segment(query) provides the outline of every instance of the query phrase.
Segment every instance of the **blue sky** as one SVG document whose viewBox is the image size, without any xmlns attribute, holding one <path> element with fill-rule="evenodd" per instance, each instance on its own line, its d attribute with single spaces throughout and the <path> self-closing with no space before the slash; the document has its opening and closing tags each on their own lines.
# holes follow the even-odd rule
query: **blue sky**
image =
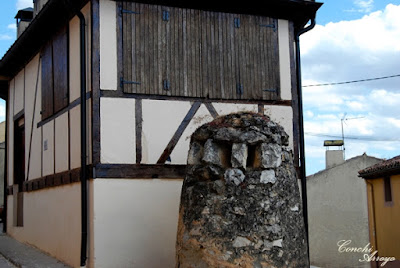
<svg viewBox="0 0 400 268">
<path fill-rule="evenodd" d="M 327 0 L 317 13 L 317 25 L 313 30 L 301 36 L 302 71 L 303 85 L 309 85 L 365 79 L 400 74 L 400 0 Z M 322 144 L 325 139 L 341 139 L 341 119 L 345 119 L 343 124 L 345 137 L 346 159 L 365 153 L 380 158 L 390 158 L 400 154 L 400 77 L 360 83 L 303 88 L 304 116 L 306 139 L 306 166 L 307 174 L 312 174 L 325 168 L 325 149 Z M 32 0 L 5 0 L 0 2 L 0 56 L 1 58 L 14 41 L 16 34 L 14 17 L 18 9 L 32 6 Z M 0 121 L 4 120 L 4 102 L 0 101 Z"/>
</svg>

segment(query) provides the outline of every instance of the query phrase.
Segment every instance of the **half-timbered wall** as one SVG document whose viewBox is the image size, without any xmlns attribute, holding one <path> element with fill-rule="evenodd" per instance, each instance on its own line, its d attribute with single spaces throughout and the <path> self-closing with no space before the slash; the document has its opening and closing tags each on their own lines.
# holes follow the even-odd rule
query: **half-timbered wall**
<svg viewBox="0 0 400 268">
<path fill-rule="evenodd" d="M 55 94 L 59 93 L 66 102 L 44 116 L 42 101 L 42 90 L 45 83 L 43 73 L 43 57 L 45 50 L 40 52 L 10 81 L 7 118 L 8 130 L 7 140 L 8 146 L 8 168 L 7 228 L 7 233 L 20 241 L 33 245 L 65 262 L 74 267 L 79 266 L 80 224 L 80 185 L 79 181 L 80 153 L 80 63 L 79 55 L 80 47 L 80 26 L 78 17 L 74 17 L 67 26 L 69 36 L 64 36 L 62 40 L 67 40 L 66 47 L 68 65 L 64 63 L 69 69 L 58 70 L 56 74 L 49 73 L 51 78 L 57 80 L 56 86 L 63 87 L 61 91 L 55 87 Z M 15 184 L 14 159 L 14 145 L 18 145 L 15 140 L 15 126 L 14 121 L 18 123 L 20 118 L 24 118 L 24 142 L 25 166 L 21 187 Z M 91 122 L 90 65 L 90 3 L 82 11 L 86 18 L 87 54 L 87 75 L 87 102 L 88 122 Z M 88 123 L 88 150 L 87 164 L 91 164 L 91 127 Z M 56 48 L 53 52 L 57 54 Z"/>
<path fill-rule="evenodd" d="M 120 75 L 120 85 L 126 93 L 132 93 L 180 96 L 201 97 L 215 99 L 257 99 L 272 100 L 279 99 L 280 93 L 278 40 L 278 24 L 276 19 L 258 16 L 195 10 L 127 2 L 121 2 L 118 11 L 122 17 L 121 31 L 122 45 L 122 69 Z"/>
<path fill-rule="evenodd" d="M 123 267 L 135 265 L 144 267 L 175 266 L 174 248 L 181 186 L 189 148 L 190 137 L 196 128 L 220 115 L 241 111 L 248 111 L 264 113 L 283 126 L 291 138 L 289 147 L 295 149 L 295 116 L 292 105 L 294 79 L 293 36 L 289 21 L 255 16 L 220 13 L 107 0 L 99 0 L 100 87 L 101 95 L 99 99 L 99 162 L 93 186 L 94 206 L 93 233 L 94 265 L 112 265 L 113 256 L 121 256 L 118 260 Z M 235 25 L 235 18 L 240 18 L 240 25 Z"/>
</svg>

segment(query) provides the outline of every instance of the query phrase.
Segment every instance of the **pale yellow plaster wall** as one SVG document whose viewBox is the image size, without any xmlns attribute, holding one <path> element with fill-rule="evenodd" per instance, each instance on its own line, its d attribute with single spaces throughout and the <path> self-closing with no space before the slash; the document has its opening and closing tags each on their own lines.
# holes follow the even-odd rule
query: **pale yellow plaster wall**
<svg viewBox="0 0 400 268">
<path fill-rule="evenodd" d="M 40 54 L 37 54 L 25 68 L 25 148 L 25 166 L 26 164 L 25 170 L 27 174 L 29 164 L 29 174 L 25 175 L 30 179 L 38 178 L 41 177 L 41 129 L 37 127 L 37 123 L 41 120 L 40 110 L 41 112 L 41 75 L 39 63 Z M 34 107 L 35 96 L 36 94 L 36 107 Z M 32 143 L 31 140 L 31 130 L 32 132 Z M 33 116 L 34 111 L 35 115 Z"/>
<path fill-rule="evenodd" d="M 23 69 L 15 76 L 14 81 L 15 79 L 15 85 L 14 92 L 15 90 L 14 103 L 14 115 L 15 115 L 23 110 L 24 108 L 24 69 Z"/>
<path fill-rule="evenodd" d="M 42 164 L 43 176 L 54 174 L 54 120 L 51 121 L 42 126 L 42 131 L 43 135 L 42 138 L 43 162 Z M 47 148 L 46 150 L 45 145 L 47 141 Z"/>
<path fill-rule="evenodd" d="M 79 267 L 80 245 L 80 183 L 75 183 L 54 188 L 24 193 L 24 227 L 14 227 L 12 220 L 13 203 L 12 200 L 13 196 L 8 196 L 8 234 L 21 242 L 30 244 L 72 266 L 73 267 Z"/>
<path fill-rule="evenodd" d="M 181 187 L 182 187 L 182 180 L 151 179 L 114 179 L 97 179 L 93 182 L 94 186 L 94 261 L 94 266 L 98 268 L 121 267 L 175 267 L 175 247 Z"/>
<path fill-rule="evenodd" d="M 100 88 L 104 90 L 116 90 L 118 85 L 117 64 L 117 52 L 116 11 L 116 2 L 108 0 L 99 0 L 100 26 Z"/>
<path fill-rule="evenodd" d="M 68 126 L 68 119 L 69 113 L 65 113 L 55 119 L 55 171 L 56 173 L 68 170 L 69 145 L 68 141 L 69 137 L 68 138 L 69 133 Z"/>
<path fill-rule="evenodd" d="M 197 112 L 183 133 L 181 138 L 175 147 L 170 156 L 172 164 L 187 164 L 187 156 L 189 149 L 189 145 L 191 136 L 196 129 L 202 125 L 213 120 L 213 118 L 209 112 L 204 104 L 202 104 Z"/>
<path fill-rule="evenodd" d="M 291 137 L 289 140 L 289 148 L 293 150 L 293 112 L 292 107 L 284 106 L 273 106 L 269 105 L 271 106 L 264 106 L 264 114 L 270 117 L 271 120 L 281 125 L 284 129 L 287 134 Z"/>
<path fill-rule="evenodd" d="M 77 168 L 81 166 L 80 163 L 81 160 L 80 155 L 80 144 L 81 140 L 80 133 L 80 106 L 78 106 L 73 108 L 69 111 L 70 121 L 70 161 L 71 169 Z"/>
<path fill-rule="evenodd" d="M 147 100 L 142 100 L 142 107 L 143 120 L 142 131 L 142 149 L 143 155 L 142 162 L 144 163 L 155 164 L 163 152 L 185 116 L 189 110 L 191 106 L 190 102 L 178 101 Z M 185 155 L 187 155 L 186 151 Z"/>
<path fill-rule="evenodd" d="M 291 73 L 290 64 L 289 31 L 289 23 L 287 20 L 283 20 L 279 19 L 278 22 L 278 31 L 279 53 L 280 75 L 281 99 L 286 100 L 292 100 L 291 87 Z"/>
<path fill-rule="evenodd" d="M 192 105 L 190 102 L 180 101 L 150 100 L 142 100 L 142 113 L 143 117 L 142 134 L 142 163 L 149 164 L 155 164 L 161 155 Z M 185 130 L 175 147 L 170 156 L 171 164 L 186 164 L 187 154 L 189 147 L 190 137 L 195 130 L 202 125 L 213 120 L 213 118 L 210 113 L 206 108 L 204 104 L 202 104 Z M 290 137 L 289 142 L 290 149 L 293 149 L 293 113 L 291 107 L 283 106 L 270 105 L 264 107 L 265 113 L 274 121 L 282 126 Z M 258 112 L 258 105 L 254 104 L 215 103 L 214 103 L 212 104 L 219 115 L 224 115 L 243 111 Z M 127 113 L 131 113 L 131 111 L 126 110 Z M 109 109 L 112 109 L 110 105 Z"/>
<path fill-rule="evenodd" d="M 100 103 L 101 110 L 100 113 L 100 121 L 101 130 L 100 128 L 101 146 L 101 163 L 122 163 L 133 164 L 136 160 L 136 150 L 135 133 L 136 129 L 135 118 L 135 99 L 125 98 L 126 99 L 112 98 L 101 98 Z"/>
<path fill-rule="evenodd" d="M 13 112 L 14 106 L 14 89 L 15 79 L 14 79 L 10 81 L 9 88 L 9 93 L 7 107 L 8 111 L 7 126 L 8 135 L 7 136 L 8 144 L 9 148 L 13 148 L 14 144 L 13 134 L 14 130 Z M 12 185 L 13 183 L 13 159 L 14 157 L 13 150 L 9 149 L 7 152 L 8 159 L 7 163 L 8 169 L 8 185 Z"/>
</svg>

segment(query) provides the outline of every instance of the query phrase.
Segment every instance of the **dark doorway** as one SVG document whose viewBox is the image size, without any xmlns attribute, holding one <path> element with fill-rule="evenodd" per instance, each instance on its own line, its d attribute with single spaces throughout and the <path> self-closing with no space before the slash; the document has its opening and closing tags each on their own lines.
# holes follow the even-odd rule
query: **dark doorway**
<svg viewBox="0 0 400 268">
<path fill-rule="evenodd" d="M 14 225 L 19 226 L 23 226 L 23 185 L 25 178 L 25 129 L 24 118 L 23 116 L 14 121 L 14 185 L 17 185 L 18 190 L 16 194 L 16 199 L 14 205 L 16 205 L 16 211 L 14 208 Z"/>
</svg>

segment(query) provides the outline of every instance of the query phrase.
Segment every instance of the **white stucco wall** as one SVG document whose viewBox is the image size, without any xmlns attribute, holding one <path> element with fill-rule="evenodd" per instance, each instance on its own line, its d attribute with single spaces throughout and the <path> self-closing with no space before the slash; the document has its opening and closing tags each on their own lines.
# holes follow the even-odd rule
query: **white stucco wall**
<svg viewBox="0 0 400 268">
<path fill-rule="evenodd" d="M 136 151 L 135 128 L 136 130 L 135 113 L 135 99 L 125 98 L 101 98 L 101 163 L 135 163 Z M 186 101 L 166 100 L 144 100 L 142 102 L 142 114 L 143 118 L 142 127 L 142 163 L 147 164 L 154 164 L 156 163 L 191 107 L 191 102 Z M 202 125 L 213 120 L 213 118 L 204 104 L 202 104 L 187 127 L 175 147 L 170 156 L 171 160 L 171 164 L 186 164 L 187 154 L 189 147 L 190 137 L 195 130 Z M 274 121 L 282 125 L 291 138 L 289 142 L 289 147 L 293 149 L 293 115 L 291 107 L 270 105 L 265 107 L 265 114 L 269 116 Z M 245 111 L 258 112 L 257 104 L 212 103 L 219 115 L 224 115 L 235 112 Z"/>
<path fill-rule="evenodd" d="M 103 90 L 116 90 L 118 85 L 117 64 L 117 50 L 116 17 L 116 2 L 108 0 L 99 0 L 100 26 L 100 88 Z"/>
<path fill-rule="evenodd" d="M 101 130 L 100 128 L 101 146 L 101 163 L 115 163 L 134 164 L 136 160 L 136 150 L 135 133 L 136 129 L 135 120 L 135 99 L 124 98 L 126 99 L 118 98 L 101 98 L 100 103 L 101 110 L 100 111 L 100 121 Z"/>
<path fill-rule="evenodd" d="M 25 170 L 28 171 L 28 163 L 29 165 L 29 174 L 27 174 L 29 179 L 41 177 L 41 129 L 37 128 L 37 124 L 41 119 L 41 74 L 39 66 L 39 54 L 37 54 L 26 67 L 25 72 L 25 107 L 24 111 L 25 119 L 25 143 L 26 147 L 25 154 Z M 36 93 L 36 108 L 34 103 Z M 35 114 L 32 121 L 32 117 L 35 109 Z M 31 130 L 32 132 L 32 143 L 31 140 Z"/>
<path fill-rule="evenodd" d="M 175 245 L 182 180 L 150 179 L 96 179 L 93 183 L 93 233 L 94 237 L 93 248 L 94 266 L 98 268 L 121 267 L 175 267 Z"/>
<path fill-rule="evenodd" d="M 339 253 L 337 243 L 341 240 L 352 240 L 350 246 L 364 248 L 369 242 L 367 200 L 367 194 L 365 181 L 358 177 L 358 171 L 376 163 L 381 160 L 364 155 L 348 160 L 344 163 L 317 173 L 307 178 L 308 209 L 309 221 L 310 254 L 311 264 L 321 267 L 343 268 L 344 267 L 370 267 L 369 263 L 360 263 L 358 260 L 363 258 L 362 253 Z"/>
<path fill-rule="evenodd" d="M 279 19 L 278 22 L 278 31 L 279 53 L 280 75 L 281 97 L 284 100 L 292 100 L 291 87 L 291 74 L 290 63 L 289 28 L 289 23 L 287 20 L 283 20 Z"/>
</svg>

